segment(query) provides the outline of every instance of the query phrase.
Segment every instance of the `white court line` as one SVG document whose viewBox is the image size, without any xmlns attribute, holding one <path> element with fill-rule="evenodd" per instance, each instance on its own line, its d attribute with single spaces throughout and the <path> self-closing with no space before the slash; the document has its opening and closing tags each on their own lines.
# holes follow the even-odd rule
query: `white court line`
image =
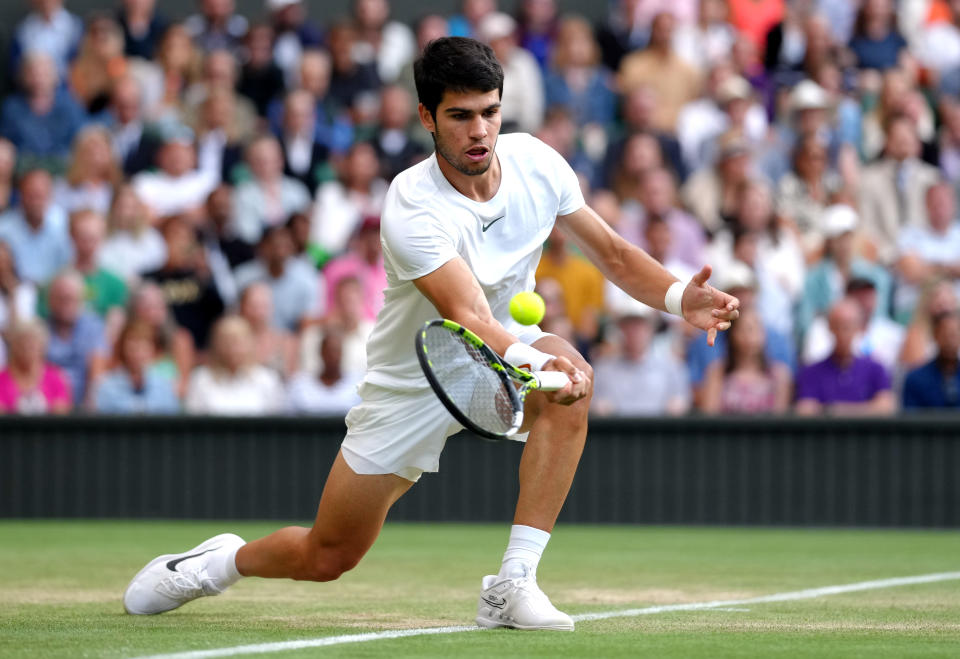
<svg viewBox="0 0 960 659">
<path fill-rule="evenodd" d="M 779 593 L 744 599 L 708 601 L 583 614 L 572 616 L 573 620 L 579 622 L 600 620 L 622 617 L 631 617 L 678 611 L 691 611 L 756 604 L 810 599 L 824 596 L 902 586 L 960 580 L 960 572 L 947 572 L 913 576 L 883 579 Z M 300 649 L 410 637 L 481 631 L 477 626 L 451 626 L 445 627 L 384 631 L 238 646 L 224 648 L 142 656 L 134 659 L 207 659 L 252 654 L 280 652 Z"/>
</svg>

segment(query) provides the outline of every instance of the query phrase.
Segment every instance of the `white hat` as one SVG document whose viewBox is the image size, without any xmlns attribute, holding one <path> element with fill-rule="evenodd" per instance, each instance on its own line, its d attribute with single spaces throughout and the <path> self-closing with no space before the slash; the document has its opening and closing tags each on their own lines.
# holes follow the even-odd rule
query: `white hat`
<svg viewBox="0 0 960 659">
<path fill-rule="evenodd" d="M 496 39 L 502 38 L 513 35 L 516 31 L 517 27 L 517 23 L 512 17 L 505 13 L 499 12 L 492 12 L 483 18 L 480 23 L 477 30 L 478 36 L 481 40 L 488 43 Z"/>
<path fill-rule="evenodd" d="M 287 7 L 292 5 L 299 4 L 301 0 L 266 0 L 266 4 L 267 8 L 271 11 L 279 11 Z"/>
<path fill-rule="evenodd" d="M 749 100 L 753 94 L 753 89 L 749 82 L 744 78 L 738 75 L 734 75 L 725 79 L 720 85 L 717 92 L 717 97 L 720 104 L 726 104 L 734 100 Z"/>
<path fill-rule="evenodd" d="M 821 231 L 825 238 L 833 238 L 855 230 L 859 222 L 859 218 L 855 210 L 846 204 L 836 204 L 828 207 L 824 210 L 820 218 L 820 225 Z"/>
<path fill-rule="evenodd" d="M 717 280 L 719 289 L 726 292 L 736 289 L 754 289 L 757 285 L 756 275 L 751 267 L 739 260 L 734 260 L 727 265 L 721 272 Z"/>
<path fill-rule="evenodd" d="M 790 106 L 794 111 L 798 111 L 812 109 L 828 109 L 830 106 L 830 100 L 829 95 L 825 89 L 815 82 L 806 78 L 793 87 L 790 96 Z"/>
<path fill-rule="evenodd" d="M 635 299 L 619 288 L 610 284 L 605 290 L 605 294 L 608 309 L 615 320 L 631 317 L 647 319 L 651 319 L 656 315 L 657 310 Z"/>
</svg>

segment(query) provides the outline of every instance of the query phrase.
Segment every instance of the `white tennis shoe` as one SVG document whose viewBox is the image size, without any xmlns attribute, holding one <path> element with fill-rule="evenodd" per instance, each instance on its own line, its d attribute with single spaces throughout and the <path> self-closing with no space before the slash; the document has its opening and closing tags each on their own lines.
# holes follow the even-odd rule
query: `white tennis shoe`
<svg viewBox="0 0 960 659">
<path fill-rule="evenodd" d="M 539 587 L 534 576 L 526 576 L 518 578 L 506 578 L 495 575 L 488 575 L 483 578 L 476 622 L 480 627 L 489 628 L 506 627 L 524 630 L 541 630 L 574 631 L 574 621 L 566 614 L 556 609 Z"/>
<path fill-rule="evenodd" d="M 157 614 L 174 609 L 199 597 L 217 595 L 228 587 L 230 583 L 218 583 L 208 573 L 208 563 L 212 553 L 231 550 L 244 544 L 244 540 L 238 536 L 228 533 L 215 536 L 187 552 L 159 556 L 150 562 L 132 579 L 125 592 L 123 600 L 126 613 L 137 615 Z"/>
</svg>

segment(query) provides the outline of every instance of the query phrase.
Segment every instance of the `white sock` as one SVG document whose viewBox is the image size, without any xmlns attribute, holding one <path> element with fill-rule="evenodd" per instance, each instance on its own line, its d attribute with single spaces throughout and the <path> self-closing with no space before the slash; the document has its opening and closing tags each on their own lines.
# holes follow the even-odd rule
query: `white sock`
<svg viewBox="0 0 960 659">
<path fill-rule="evenodd" d="M 528 576 L 535 577 L 538 564 L 544 550 L 550 538 L 550 533 L 533 527 L 522 525 L 513 525 L 511 531 L 507 549 L 504 555 L 501 567 L 498 576 L 506 578 L 518 578 Z"/>
<path fill-rule="evenodd" d="M 226 588 L 238 581 L 242 576 L 239 572 L 236 566 L 236 554 L 240 547 L 235 547 L 225 551 L 218 551 L 211 554 L 207 564 L 207 573 L 219 588 Z"/>
</svg>

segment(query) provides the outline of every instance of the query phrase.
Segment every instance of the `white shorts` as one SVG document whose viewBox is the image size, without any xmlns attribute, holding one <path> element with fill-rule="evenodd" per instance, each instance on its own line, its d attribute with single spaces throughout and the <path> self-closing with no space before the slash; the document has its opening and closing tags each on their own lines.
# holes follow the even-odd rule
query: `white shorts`
<svg viewBox="0 0 960 659">
<path fill-rule="evenodd" d="M 351 409 L 346 416 L 347 433 L 340 448 L 344 459 L 354 472 L 360 474 L 395 474 L 415 483 L 424 472 L 436 472 L 439 468 L 439 459 L 447 438 L 463 429 L 462 425 L 450 414 L 431 389 L 399 390 L 364 382 L 358 388 L 362 401 Z M 530 344 L 548 334 L 531 325 L 519 338 L 525 343 Z M 519 441 L 525 441 L 528 434 L 517 434 L 510 438 Z"/>
</svg>

